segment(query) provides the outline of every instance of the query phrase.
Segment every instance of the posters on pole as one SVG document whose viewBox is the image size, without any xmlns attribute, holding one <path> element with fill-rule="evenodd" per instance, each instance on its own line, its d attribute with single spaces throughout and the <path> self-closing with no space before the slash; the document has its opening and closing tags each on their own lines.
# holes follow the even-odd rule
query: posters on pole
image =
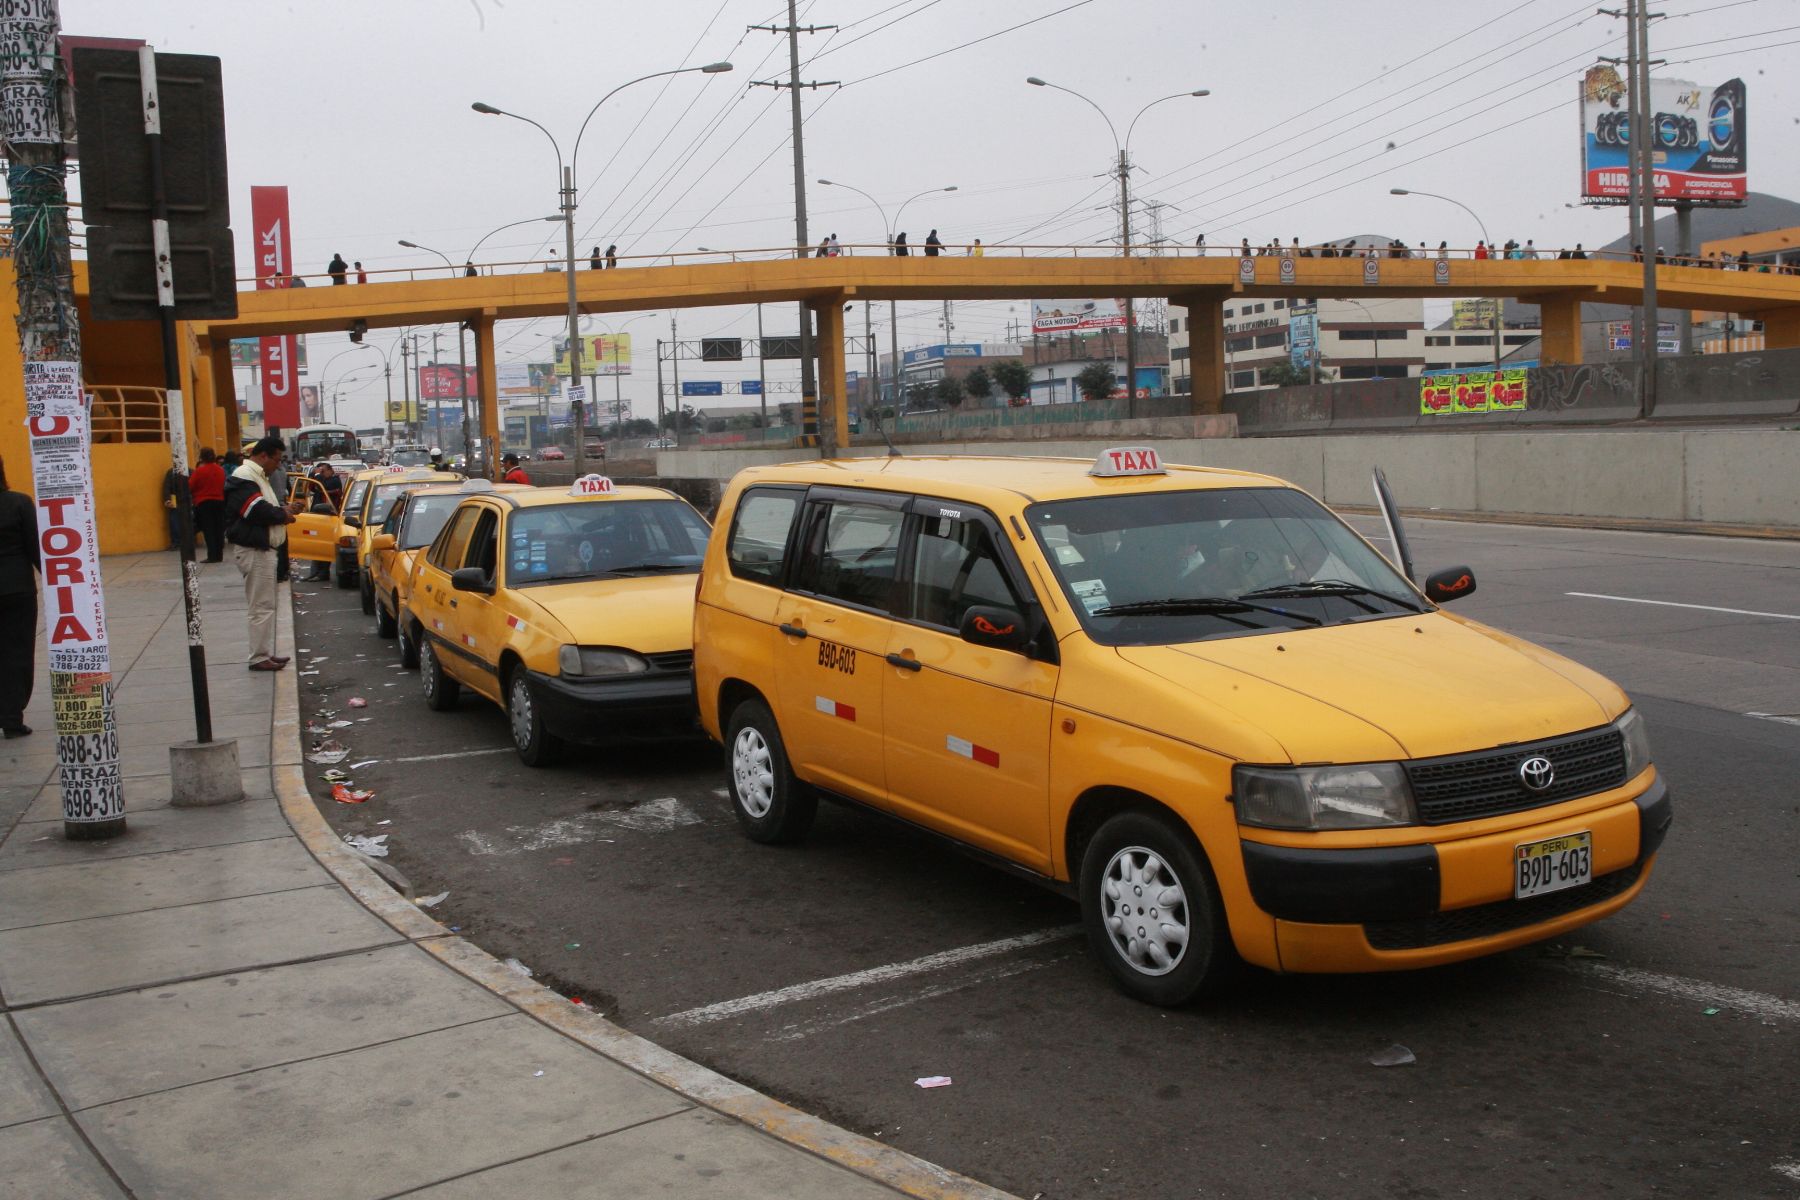
<svg viewBox="0 0 1800 1200">
<path fill-rule="evenodd" d="M 593 376 L 631 375 L 631 334 L 613 334 L 583 335 L 581 373 L 584 377 Z M 566 344 L 559 354 L 554 371 L 559 377 L 567 377 L 571 369 Z"/>
<path fill-rule="evenodd" d="M 1608 321 L 1605 326 L 1608 349 L 1612 351 L 1631 351 L 1633 343 L 1633 323 L 1629 321 Z M 1673 355 L 1682 353 L 1682 347 L 1676 322 L 1658 322 L 1657 348 L 1660 355 Z"/>
<path fill-rule="evenodd" d="M 1655 77 L 1650 83 L 1650 126 L 1655 197 L 1658 201 L 1743 202 L 1747 193 L 1745 84 L 1737 78 L 1710 88 L 1688 81 Z M 1583 199 L 1627 199 L 1630 192 L 1629 147 L 1629 85 L 1615 66 L 1597 65 L 1585 72 L 1581 87 Z"/>
<path fill-rule="evenodd" d="M 1094 300 L 1076 300 L 1032 301 L 1032 333 L 1045 334 L 1116 328 L 1124 329 L 1125 323 L 1123 299 L 1098 299 Z"/>
<path fill-rule="evenodd" d="M 54 74 L 59 26 L 56 5 L 46 0 L 6 3 L 0 25 L 0 138 L 15 144 L 50 144 L 63 142 Z"/>
</svg>

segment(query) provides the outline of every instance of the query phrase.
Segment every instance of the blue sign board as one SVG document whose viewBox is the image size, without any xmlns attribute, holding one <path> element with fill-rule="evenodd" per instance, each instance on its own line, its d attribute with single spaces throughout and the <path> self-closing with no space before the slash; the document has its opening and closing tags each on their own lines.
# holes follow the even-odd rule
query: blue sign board
<svg viewBox="0 0 1800 1200">
<path fill-rule="evenodd" d="M 703 396 L 719 396 L 723 394 L 723 386 L 721 381 L 683 381 L 681 385 L 681 393 L 684 397 Z"/>
<path fill-rule="evenodd" d="M 742 380 L 740 386 L 740 393 L 746 395 L 761 395 L 763 391 L 762 381 L 759 379 L 755 380 Z"/>
<path fill-rule="evenodd" d="M 981 349 L 979 344 L 941 344 L 908 350 L 903 353 L 903 362 L 910 364 L 951 357 L 979 357 Z"/>
</svg>

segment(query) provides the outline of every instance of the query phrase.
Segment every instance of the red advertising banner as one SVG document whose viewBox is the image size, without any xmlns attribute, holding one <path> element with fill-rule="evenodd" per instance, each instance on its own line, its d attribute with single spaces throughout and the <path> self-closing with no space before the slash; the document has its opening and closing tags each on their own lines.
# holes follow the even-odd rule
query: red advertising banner
<svg viewBox="0 0 1800 1200">
<path fill-rule="evenodd" d="M 251 187 L 255 273 L 259 289 L 288 287 L 293 277 L 287 188 L 281 186 Z M 295 335 L 260 338 L 261 375 L 265 427 L 292 429 L 301 423 L 297 369 Z"/>
<path fill-rule="evenodd" d="M 466 394 L 472 396 L 479 394 L 479 379 L 477 369 L 472 367 L 465 370 L 456 366 L 442 365 L 430 365 L 419 368 L 419 390 L 422 398 L 430 400 L 445 399 L 460 399 Z"/>
</svg>

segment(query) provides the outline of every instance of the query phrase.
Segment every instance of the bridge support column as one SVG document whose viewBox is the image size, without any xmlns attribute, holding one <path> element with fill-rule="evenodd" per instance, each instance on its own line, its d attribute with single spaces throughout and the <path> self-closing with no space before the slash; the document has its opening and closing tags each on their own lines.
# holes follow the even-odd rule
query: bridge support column
<svg viewBox="0 0 1800 1200">
<path fill-rule="evenodd" d="M 1225 342 L 1223 323 L 1224 296 L 1216 293 L 1196 293 L 1170 297 L 1170 302 L 1185 307 L 1188 313 L 1190 368 L 1193 413 L 1197 415 L 1217 414 L 1222 411 L 1222 401 L 1227 390 Z"/>
<path fill-rule="evenodd" d="M 1763 323 L 1765 349 L 1800 348 L 1800 306 L 1777 309 L 1769 309 L 1747 314 Z"/>
<path fill-rule="evenodd" d="M 470 323 L 474 329 L 478 372 L 478 398 L 481 434 L 484 447 L 484 463 L 489 479 L 499 478 L 499 457 L 501 453 L 500 425 L 497 397 L 497 366 L 495 352 L 495 309 L 486 309 Z M 568 269 L 575 269 L 572 262 Z"/>
<path fill-rule="evenodd" d="M 1547 295 L 1539 298 L 1541 335 L 1540 361 L 1546 365 L 1573 365 L 1583 362 L 1581 314 L 1581 301 L 1577 296 Z"/>
<path fill-rule="evenodd" d="M 848 405 L 844 343 L 845 330 L 844 307 L 847 302 L 844 293 L 836 293 L 821 301 L 810 301 L 809 305 L 817 315 L 818 330 L 815 346 L 817 354 L 820 451 L 823 458 L 835 457 L 849 452 Z"/>
</svg>

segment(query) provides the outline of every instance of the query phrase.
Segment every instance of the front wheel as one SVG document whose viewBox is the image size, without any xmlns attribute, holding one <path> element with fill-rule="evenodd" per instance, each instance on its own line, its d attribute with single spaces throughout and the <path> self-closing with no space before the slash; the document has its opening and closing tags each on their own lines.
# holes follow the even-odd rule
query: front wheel
<svg viewBox="0 0 1800 1200">
<path fill-rule="evenodd" d="M 409 669 L 417 669 L 420 664 L 419 645 L 423 632 L 417 624 L 401 619 L 398 640 L 398 649 L 402 667 Z"/>
<path fill-rule="evenodd" d="M 750 699 L 739 704 L 730 718 L 727 740 L 730 756 L 730 791 L 739 825 L 752 840 L 768 844 L 798 841 L 806 835 L 815 819 L 818 801 L 815 791 L 793 775 L 773 713 L 761 699 Z"/>
<path fill-rule="evenodd" d="M 544 728 L 541 709 L 536 703 L 524 668 L 516 665 L 510 673 L 507 688 L 509 722 L 518 757 L 529 767 L 548 767 L 562 756 L 563 742 Z"/>
<path fill-rule="evenodd" d="M 460 683 L 445 674 L 435 646 L 427 639 L 419 646 L 419 664 L 421 685 L 428 707 L 435 711 L 449 711 L 457 706 L 460 696 Z"/>
<path fill-rule="evenodd" d="M 395 616 L 389 614 L 377 598 L 374 605 L 375 627 L 378 638 L 389 639 L 395 638 L 398 631 L 398 624 Z"/>
<path fill-rule="evenodd" d="M 1188 831 L 1161 814 L 1129 810 L 1106 820 L 1088 844 L 1081 862 L 1080 891 L 1083 919 L 1090 945 L 1129 995 L 1156 1005 L 1177 1006 L 1220 990 L 1237 965 L 1216 883 L 1203 854 Z"/>
</svg>

